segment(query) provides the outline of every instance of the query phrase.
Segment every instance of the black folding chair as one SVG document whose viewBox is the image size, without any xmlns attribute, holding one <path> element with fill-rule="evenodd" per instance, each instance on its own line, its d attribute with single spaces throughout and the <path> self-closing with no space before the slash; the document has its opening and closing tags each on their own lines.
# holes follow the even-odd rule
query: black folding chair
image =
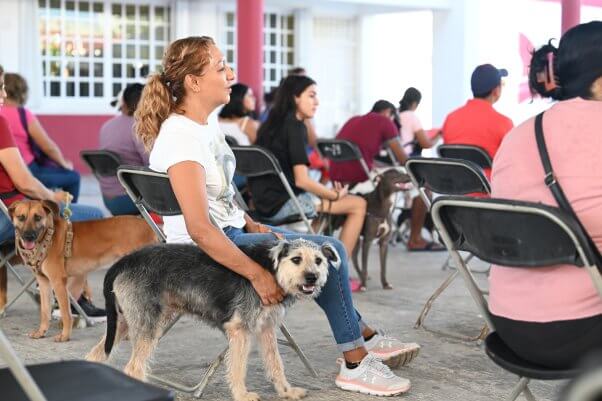
<svg viewBox="0 0 602 401">
<path fill-rule="evenodd" d="M 138 381 L 106 365 L 84 361 L 63 361 L 24 366 L 14 351 L 4 333 L 0 329 L 0 359 L 7 364 L 8 368 L 0 369 L 0 379 L 1 399 L 8 401 L 115 401 L 119 400 L 136 401 L 171 401 L 175 398 L 173 392 Z"/>
<path fill-rule="evenodd" d="M 488 153 L 482 148 L 474 145 L 452 144 L 442 144 L 437 149 L 438 155 L 443 158 L 467 160 L 474 163 L 483 169 L 490 168 L 492 167 L 492 160 Z"/>
<path fill-rule="evenodd" d="M 89 167 L 98 180 L 102 177 L 116 177 L 117 169 L 121 164 L 121 158 L 117 153 L 106 150 L 83 150 L 79 153 L 82 159 Z"/>
<path fill-rule="evenodd" d="M 430 209 L 432 203 L 427 191 L 442 195 L 465 195 L 474 193 L 487 194 L 491 192 L 490 186 L 480 167 L 469 161 L 457 159 L 412 157 L 406 163 L 406 169 L 426 205 Z M 451 337 L 472 341 L 483 339 L 487 332 L 486 325 L 477 336 L 469 337 L 437 330 L 431 330 L 425 326 L 425 320 L 434 302 L 449 286 L 460 273 L 457 269 L 450 274 L 428 299 L 415 324 L 415 328 L 421 328 Z M 473 255 L 469 255 L 465 262 L 471 259 Z M 444 266 L 448 265 L 449 257 Z"/>
<path fill-rule="evenodd" d="M 479 309 L 487 321 L 492 331 L 485 340 L 485 347 L 487 355 L 502 368 L 519 376 L 519 381 L 508 400 L 514 401 L 522 392 L 529 401 L 536 400 L 527 385 L 531 379 L 544 380 L 557 380 L 575 377 L 581 371 L 577 369 L 551 369 L 538 366 L 524 360 L 508 348 L 497 334 L 491 321 L 486 301 L 475 283 L 470 271 L 458 251 L 466 251 L 485 261 L 493 264 L 515 268 L 535 268 L 564 264 L 570 265 L 587 270 L 598 293 L 602 296 L 602 277 L 596 265 L 594 255 L 580 226 L 569 216 L 557 208 L 535 203 L 493 199 L 478 199 L 454 196 L 455 197 L 440 197 L 434 201 L 431 211 L 435 223 Z"/>
<path fill-rule="evenodd" d="M 255 219 L 261 222 L 276 225 L 280 225 L 289 224 L 301 221 L 305 223 L 309 233 L 315 233 L 309 220 L 316 217 L 315 214 L 307 216 L 304 212 L 284 173 L 281 168 L 277 159 L 270 151 L 259 146 L 230 146 L 236 158 L 236 173 L 249 178 L 270 175 L 275 175 L 279 178 L 284 189 L 294 204 L 298 212 L 283 219 L 278 221 L 266 217 L 256 212 L 250 211 L 247 212 Z"/>
<path fill-rule="evenodd" d="M 181 210 L 172 188 L 167 174 L 155 172 L 146 167 L 134 166 L 121 166 L 117 173 L 119 180 L 134 203 L 140 211 L 142 216 L 153 229 L 161 241 L 166 242 L 165 235 L 152 218 L 149 211 L 162 216 L 169 216 L 182 215 Z M 226 347 L 210 364 L 203 374 L 201 379 L 195 386 L 189 386 L 152 375 L 148 376 L 157 382 L 187 393 L 192 393 L 196 398 L 200 398 L 209 381 L 225 357 L 228 347 Z M 278 339 L 279 343 L 290 347 L 295 351 L 311 375 L 317 379 L 317 373 L 286 327 L 284 323 L 279 327 L 286 340 Z M 162 335 L 165 335 L 181 317 L 179 315 L 167 328 Z"/>
<path fill-rule="evenodd" d="M 361 165 L 362 169 L 366 175 L 366 179 L 370 181 L 375 189 L 376 185 L 370 174 L 370 170 L 360 150 L 356 144 L 347 140 L 335 139 L 318 139 L 316 146 L 317 150 L 321 157 L 335 163 L 353 161 L 357 162 Z"/>
<path fill-rule="evenodd" d="M 234 137 L 229 135 L 225 135 L 225 140 L 228 145 L 232 147 L 233 146 L 239 146 L 238 140 Z"/>
</svg>

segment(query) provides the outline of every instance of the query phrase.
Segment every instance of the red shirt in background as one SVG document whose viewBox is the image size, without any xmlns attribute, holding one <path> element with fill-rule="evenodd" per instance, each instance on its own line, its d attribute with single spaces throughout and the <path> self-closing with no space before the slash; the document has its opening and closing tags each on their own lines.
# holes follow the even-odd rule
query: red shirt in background
<svg viewBox="0 0 602 401">
<path fill-rule="evenodd" d="M 491 158 L 493 160 L 502 141 L 505 136 L 513 127 L 512 120 L 498 112 L 493 108 L 492 104 L 482 99 L 475 98 L 470 100 L 463 106 L 449 114 L 446 119 L 442 129 L 443 133 L 443 142 L 447 144 L 461 144 L 478 146 L 487 151 Z M 490 177 L 490 169 L 485 169 L 485 173 L 488 178 Z"/>
<path fill-rule="evenodd" d="M 4 117 L 0 116 L 0 150 L 13 147 L 16 149 L 16 145 L 13 137 L 9 129 L 7 121 Z M 5 194 L 16 191 L 16 188 L 10 177 L 4 167 L 0 163 L 0 194 Z M 17 195 L 3 200 L 3 201 L 7 206 L 19 199 L 24 197 L 20 194 Z"/>
<path fill-rule="evenodd" d="M 391 119 L 381 114 L 373 112 L 370 112 L 364 115 L 354 117 L 347 121 L 338 134 L 336 138 L 347 140 L 354 143 L 358 146 L 369 169 L 372 169 L 374 159 L 386 142 L 392 139 L 399 137 L 399 132 Z M 330 163 L 330 174 L 331 180 L 347 183 L 356 183 L 365 181 L 370 177 L 367 177 L 359 162 L 351 161 L 352 162 Z"/>
</svg>

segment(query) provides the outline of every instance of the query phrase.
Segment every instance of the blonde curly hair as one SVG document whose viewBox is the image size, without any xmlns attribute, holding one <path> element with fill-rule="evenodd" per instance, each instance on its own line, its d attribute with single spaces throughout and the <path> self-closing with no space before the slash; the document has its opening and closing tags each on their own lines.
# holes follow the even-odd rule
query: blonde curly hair
<svg viewBox="0 0 602 401">
<path fill-rule="evenodd" d="M 206 67 L 211 61 L 210 48 L 216 44 L 211 37 L 201 36 L 203 37 L 189 37 L 177 40 L 170 44 L 166 51 L 162 62 L 163 72 L 151 75 L 143 91 L 141 99 L 134 115 L 135 119 L 135 132 L 147 150 L 151 150 L 158 135 L 162 123 L 168 118 L 170 114 L 178 110 L 186 94 L 184 84 L 185 77 L 190 74 L 197 75 L 202 75 Z"/>
</svg>

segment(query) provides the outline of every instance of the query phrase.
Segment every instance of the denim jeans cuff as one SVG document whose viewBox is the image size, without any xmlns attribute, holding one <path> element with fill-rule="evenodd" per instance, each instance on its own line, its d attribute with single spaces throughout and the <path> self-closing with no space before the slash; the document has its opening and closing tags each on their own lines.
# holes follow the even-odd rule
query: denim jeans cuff
<svg viewBox="0 0 602 401">
<path fill-rule="evenodd" d="M 359 338 L 350 342 L 348 342 L 341 344 L 337 344 L 337 347 L 340 352 L 346 352 L 351 351 L 358 348 L 364 347 L 364 339 L 361 335 Z"/>
</svg>

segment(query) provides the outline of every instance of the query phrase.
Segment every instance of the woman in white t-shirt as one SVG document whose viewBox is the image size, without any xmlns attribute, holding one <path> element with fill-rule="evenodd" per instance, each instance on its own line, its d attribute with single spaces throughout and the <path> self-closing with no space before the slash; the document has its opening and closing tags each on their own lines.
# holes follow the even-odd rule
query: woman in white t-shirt
<svg viewBox="0 0 602 401">
<path fill-rule="evenodd" d="M 272 275 L 243 253 L 237 246 L 272 241 L 279 235 L 287 239 L 305 238 L 318 244 L 329 242 L 335 247 L 342 259 L 338 269 L 330 265 L 328 280 L 316 301 L 326 314 L 339 349 L 343 354 L 345 360 L 336 381 L 337 385 L 348 390 L 392 395 L 408 391 L 410 382 L 392 374 L 382 361 L 400 362 L 407 360 L 406 355 L 415 355 L 420 347 L 416 344 L 405 344 L 368 327 L 354 308 L 348 283 L 347 255 L 341 242 L 333 238 L 315 235 L 306 235 L 283 231 L 255 222 L 234 203 L 231 181 L 235 170 L 235 158 L 218 126 L 215 110 L 229 101 L 234 74 L 211 38 L 205 37 L 190 37 L 174 41 L 166 51 L 163 62 L 163 73 L 150 76 L 135 116 L 137 134 L 150 152 L 150 169 L 166 173 L 184 215 L 164 217 L 164 228 L 168 242 L 184 242 L 195 243 L 211 257 L 222 265 L 248 279 L 264 305 L 278 304 L 283 298 L 283 293 Z"/>
<path fill-rule="evenodd" d="M 256 139 L 258 127 L 258 122 L 251 117 L 251 113 L 255 110 L 256 101 L 252 89 L 246 85 L 238 83 L 231 86 L 230 102 L 223 107 L 219 113 L 219 126 L 221 130 L 225 135 L 233 137 L 242 146 L 247 146 L 253 144 Z"/>
<path fill-rule="evenodd" d="M 403 97 L 400 101 L 399 116 L 401 127 L 400 131 L 402 143 L 406 154 L 413 156 L 420 156 L 421 149 L 431 148 L 436 141 L 436 137 L 431 139 L 426 134 L 415 112 L 421 100 L 421 94 L 416 88 L 410 87 L 405 92 Z"/>
</svg>

